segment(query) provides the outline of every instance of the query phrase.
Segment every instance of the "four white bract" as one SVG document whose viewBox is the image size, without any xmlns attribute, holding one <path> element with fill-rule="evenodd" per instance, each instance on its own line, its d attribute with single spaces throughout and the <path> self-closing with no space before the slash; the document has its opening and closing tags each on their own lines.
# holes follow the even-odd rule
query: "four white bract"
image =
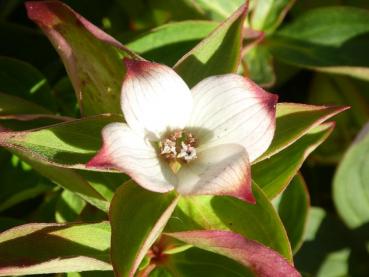
<svg viewBox="0 0 369 277">
<path fill-rule="evenodd" d="M 278 97 L 265 91 L 247 78 L 234 74 L 228 74 L 209 77 L 201 81 L 191 90 L 174 70 L 164 65 L 145 61 L 125 59 L 127 71 L 122 87 L 121 104 L 126 123 L 111 123 L 102 130 L 103 142 L 102 149 L 86 166 L 98 168 L 105 167 L 117 169 L 127 174 L 142 187 L 155 192 L 167 192 L 174 189 L 182 195 L 198 195 L 202 194 L 221 195 L 230 195 L 254 203 L 251 185 L 250 163 L 258 157 L 269 147 L 275 131 L 275 108 Z"/>
</svg>

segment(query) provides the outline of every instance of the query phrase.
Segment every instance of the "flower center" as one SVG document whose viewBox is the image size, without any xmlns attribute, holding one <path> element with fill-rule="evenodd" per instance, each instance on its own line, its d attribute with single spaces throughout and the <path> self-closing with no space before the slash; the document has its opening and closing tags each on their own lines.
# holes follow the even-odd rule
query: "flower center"
<svg viewBox="0 0 369 277">
<path fill-rule="evenodd" d="M 197 146 L 197 141 L 195 137 L 190 132 L 184 131 L 175 131 L 164 138 L 159 142 L 160 148 L 160 155 L 166 159 L 171 162 L 182 162 L 188 163 L 196 159 L 197 155 L 195 146 Z"/>
</svg>

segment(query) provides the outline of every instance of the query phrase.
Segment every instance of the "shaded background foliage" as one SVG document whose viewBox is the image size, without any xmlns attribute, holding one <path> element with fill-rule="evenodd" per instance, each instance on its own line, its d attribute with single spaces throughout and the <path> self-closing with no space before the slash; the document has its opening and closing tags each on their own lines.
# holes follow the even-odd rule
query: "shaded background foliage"
<svg viewBox="0 0 369 277">
<path fill-rule="evenodd" d="M 257 16 L 247 19 L 252 28 L 262 30 L 263 34 L 251 34 L 245 38 L 245 54 L 239 71 L 280 96 L 280 102 L 297 102 L 317 104 L 350 105 L 352 109 L 336 118 L 336 127 L 329 139 L 312 154 L 301 169 L 309 191 L 311 204 L 303 245 L 295 254 L 295 266 L 308 276 L 368 276 L 369 244 L 369 187 L 368 148 L 369 142 L 364 129 L 360 142 L 348 149 L 369 118 L 369 62 L 367 52 L 369 48 L 369 2 L 364 0 L 328 0 L 324 1 L 300 0 L 295 3 L 289 0 L 291 8 L 283 19 L 273 21 L 273 12 L 269 17 L 271 22 L 257 21 Z M 70 1 L 64 2 L 95 24 L 147 59 L 173 66 L 176 61 L 184 55 L 244 1 L 140 0 L 136 1 L 114 0 L 100 1 L 96 0 Z M 6 93 L 37 103 L 29 112 L 41 114 L 56 113 L 68 117 L 80 117 L 73 89 L 61 61 L 48 40 L 27 17 L 23 1 L 15 0 L 2 0 L 0 6 L 0 101 L 7 101 Z M 30 221 L 45 222 L 107 219 L 106 215 L 68 191 L 55 186 L 47 179 L 34 172 L 30 166 L 4 150 L 0 149 L 1 174 L 0 179 L 0 231 Z M 2 128 L 9 126 L 20 130 L 32 127 L 29 123 L 3 118 L 1 124 Z M 36 127 L 54 122 L 51 118 L 31 121 Z M 295 207 L 283 207 L 283 196 L 279 201 L 280 215 Z M 119 178 L 112 182 L 111 192 L 124 180 Z M 293 195 L 299 191 L 289 187 L 288 193 Z M 15 109 L 23 104 L 20 99 Z M 82 276 L 94 276 L 92 272 Z M 101 276 L 112 273 L 96 273 Z M 303 216 L 303 212 L 298 211 L 298 216 Z M 155 32 L 147 33 L 155 27 Z M 78 275 L 68 273 L 69 277 Z M 340 168 L 337 174 L 338 163 Z"/>
</svg>

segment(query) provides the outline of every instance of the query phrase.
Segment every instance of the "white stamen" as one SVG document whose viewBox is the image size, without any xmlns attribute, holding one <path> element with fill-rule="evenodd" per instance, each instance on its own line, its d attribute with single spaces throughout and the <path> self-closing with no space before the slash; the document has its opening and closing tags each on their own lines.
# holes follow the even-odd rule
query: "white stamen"
<svg viewBox="0 0 369 277">
<path fill-rule="evenodd" d="M 182 147 L 180 152 L 177 156 L 177 158 L 181 158 L 185 160 L 187 162 L 189 162 L 197 158 L 196 149 L 190 145 L 183 142 L 181 144 Z"/>
<path fill-rule="evenodd" d="M 174 158 L 177 154 L 176 149 L 176 143 L 169 139 L 166 139 L 164 143 L 163 144 L 161 152 L 162 155 L 168 154 L 170 155 L 174 155 Z"/>
</svg>

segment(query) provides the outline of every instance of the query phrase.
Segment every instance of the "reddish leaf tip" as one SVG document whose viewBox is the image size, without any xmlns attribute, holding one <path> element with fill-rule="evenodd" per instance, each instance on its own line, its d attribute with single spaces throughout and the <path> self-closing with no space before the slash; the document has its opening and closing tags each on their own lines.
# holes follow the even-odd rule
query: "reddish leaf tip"
<svg viewBox="0 0 369 277">
<path fill-rule="evenodd" d="M 340 109 L 341 107 L 340 111 L 343 112 L 344 111 L 352 108 L 352 106 L 347 105 L 345 106 L 341 106 Z"/>
<path fill-rule="evenodd" d="M 54 25 L 56 22 L 57 18 L 54 13 L 50 10 L 50 2 L 36 1 L 29 1 L 25 3 L 25 5 L 27 12 L 28 17 L 39 24 L 50 26 Z"/>
</svg>

